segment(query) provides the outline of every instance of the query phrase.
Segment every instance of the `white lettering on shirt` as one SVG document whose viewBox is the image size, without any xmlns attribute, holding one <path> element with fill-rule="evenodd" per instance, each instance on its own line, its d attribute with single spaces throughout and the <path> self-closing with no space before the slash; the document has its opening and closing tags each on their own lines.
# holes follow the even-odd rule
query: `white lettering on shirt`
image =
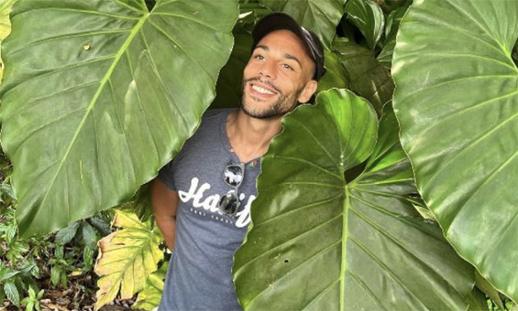
<svg viewBox="0 0 518 311">
<path fill-rule="evenodd" d="M 182 202 L 187 203 L 192 200 L 192 204 L 194 208 L 202 208 L 206 211 L 222 215 L 217 206 L 221 196 L 218 194 L 209 195 L 204 198 L 204 192 L 211 189 L 211 185 L 207 183 L 204 183 L 199 186 L 199 179 L 193 176 L 189 190 L 187 192 L 183 191 L 178 191 L 179 197 Z M 236 217 L 235 226 L 239 228 L 247 226 L 251 222 L 250 211 L 251 205 L 257 196 L 250 195 L 243 209 L 236 213 Z M 244 201 L 247 195 L 241 193 L 239 197 L 240 201 Z"/>
</svg>

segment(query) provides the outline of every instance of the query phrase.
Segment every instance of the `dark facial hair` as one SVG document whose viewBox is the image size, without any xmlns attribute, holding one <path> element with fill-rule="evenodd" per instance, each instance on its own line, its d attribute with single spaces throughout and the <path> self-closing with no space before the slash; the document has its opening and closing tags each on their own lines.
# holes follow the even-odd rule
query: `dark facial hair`
<svg viewBox="0 0 518 311">
<path fill-rule="evenodd" d="M 242 97 L 242 101 L 241 110 L 250 116 L 259 119 L 268 119 L 278 117 L 283 115 L 290 111 L 296 106 L 297 100 L 303 89 L 295 90 L 292 102 L 287 105 L 282 105 L 291 99 L 289 97 L 285 96 L 280 90 L 270 83 L 266 81 L 262 81 L 257 77 L 253 77 L 255 78 L 243 79 L 242 84 L 242 93 L 244 94 L 246 83 L 253 81 L 258 81 L 269 86 L 276 91 L 279 95 L 278 100 L 271 105 L 270 109 L 259 112 L 250 110 L 246 107 L 245 102 L 245 96 Z"/>
</svg>

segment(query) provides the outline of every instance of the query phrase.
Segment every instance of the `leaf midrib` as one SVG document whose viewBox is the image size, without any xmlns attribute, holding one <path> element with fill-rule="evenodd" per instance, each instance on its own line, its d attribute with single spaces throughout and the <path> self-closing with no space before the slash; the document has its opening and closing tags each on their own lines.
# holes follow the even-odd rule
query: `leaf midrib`
<svg viewBox="0 0 518 311">
<path fill-rule="evenodd" d="M 122 57 L 132 42 L 134 38 L 138 33 L 151 13 L 146 12 L 139 20 L 130 33 L 128 37 L 119 50 L 114 59 L 114 61 L 102 79 L 98 88 L 87 108 L 84 116 L 78 126 L 57 169 L 42 200 L 40 205 L 44 206 L 50 192 L 50 189 L 54 186 L 56 179 L 68 157 L 68 156 L 78 137 L 83 127 L 83 126 L 94 107 L 106 84 L 109 80 Z M 66 206 L 67 218 L 70 221 L 70 206 Z"/>
<path fill-rule="evenodd" d="M 351 204 L 350 201 L 350 190 L 347 184 L 345 186 L 344 184 L 345 199 L 343 211 L 342 236 L 341 261 L 341 268 L 339 280 L 340 280 L 340 311 L 345 311 L 344 297 L 345 299 L 345 274 L 347 269 L 347 265 L 346 256 L 347 256 L 346 249 L 346 243 L 348 235 L 348 210 Z"/>
</svg>

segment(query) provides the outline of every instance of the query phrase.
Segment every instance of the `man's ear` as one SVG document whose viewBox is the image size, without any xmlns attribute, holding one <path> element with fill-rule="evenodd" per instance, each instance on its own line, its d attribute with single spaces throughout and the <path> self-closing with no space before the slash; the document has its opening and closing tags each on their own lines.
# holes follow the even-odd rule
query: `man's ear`
<svg viewBox="0 0 518 311">
<path fill-rule="evenodd" d="M 303 103 L 304 103 L 308 102 L 317 89 L 318 83 L 316 80 L 311 80 L 306 83 L 306 84 L 303 89 L 298 98 L 298 102 Z"/>
</svg>

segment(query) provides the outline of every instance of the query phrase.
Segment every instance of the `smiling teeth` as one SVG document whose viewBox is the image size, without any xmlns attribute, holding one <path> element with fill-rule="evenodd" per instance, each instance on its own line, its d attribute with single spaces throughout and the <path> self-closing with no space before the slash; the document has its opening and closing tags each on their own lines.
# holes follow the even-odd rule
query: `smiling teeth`
<svg viewBox="0 0 518 311">
<path fill-rule="evenodd" d="M 273 95 L 274 93 L 264 88 L 254 85 L 252 85 L 252 89 L 253 89 L 258 92 L 260 93 Z"/>
</svg>

